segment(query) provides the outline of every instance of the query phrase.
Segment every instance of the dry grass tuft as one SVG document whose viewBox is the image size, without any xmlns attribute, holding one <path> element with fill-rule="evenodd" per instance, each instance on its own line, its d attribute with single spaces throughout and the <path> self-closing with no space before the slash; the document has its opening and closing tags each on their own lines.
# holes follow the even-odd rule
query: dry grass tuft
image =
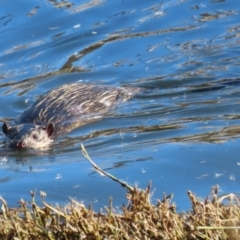
<svg viewBox="0 0 240 240">
<path fill-rule="evenodd" d="M 86 208 L 83 204 L 73 200 L 67 205 L 61 208 L 47 204 L 42 196 L 43 207 L 36 206 L 34 199 L 36 194 L 32 193 L 32 202 L 28 203 L 23 200 L 19 201 L 19 208 L 13 209 L 9 209 L 4 199 L 0 198 L 2 205 L 2 209 L 0 217 L 0 239 L 209 239 L 213 240 L 226 239 L 239 239 L 239 230 L 240 208 L 238 200 L 234 194 L 223 197 L 219 197 L 213 192 L 217 191 L 217 187 L 214 187 L 210 195 L 203 201 L 197 200 L 196 196 L 190 191 L 188 193 L 193 209 L 185 213 L 177 213 L 175 205 L 171 203 L 171 199 L 166 197 L 155 205 L 151 204 L 150 197 L 150 184 L 145 191 L 135 188 L 126 195 L 129 202 L 127 206 L 123 206 L 121 214 L 117 214 L 112 207 L 112 200 L 105 211 L 97 213 L 90 208 Z M 229 203 L 226 205 L 222 204 L 222 201 L 228 199 Z"/>
</svg>

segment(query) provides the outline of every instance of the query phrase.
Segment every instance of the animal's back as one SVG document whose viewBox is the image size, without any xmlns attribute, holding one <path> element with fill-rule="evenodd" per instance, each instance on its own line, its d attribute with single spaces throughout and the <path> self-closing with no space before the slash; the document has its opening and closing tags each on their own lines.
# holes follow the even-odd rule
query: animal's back
<svg viewBox="0 0 240 240">
<path fill-rule="evenodd" d="M 69 131 L 73 128 L 86 124 L 95 120 L 99 116 L 101 116 L 108 111 L 111 107 L 120 102 L 126 101 L 139 91 L 140 93 L 140 88 L 122 87 L 118 87 L 95 85 L 76 83 L 66 84 L 59 87 L 46 93 L 20 116 L 17 120 L 18 124 L 26 123 L 45 124 L 52 122 L 56 127 L 57 130 L 56 135 Z"/>
</svg>

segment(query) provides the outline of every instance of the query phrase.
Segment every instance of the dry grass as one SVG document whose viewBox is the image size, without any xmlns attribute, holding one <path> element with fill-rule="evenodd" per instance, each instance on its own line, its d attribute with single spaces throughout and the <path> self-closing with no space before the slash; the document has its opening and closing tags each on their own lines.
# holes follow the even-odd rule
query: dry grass
<svg viewBox="0 0 240 240">
<path fill-rule="evenodd" d="M 171 196 L 164 196 L 162 200 L 155 205 L 151 204 L 150 193 L 150 184 L 145 191 L 131 186 L 114 179 L 124 185 L 127 189 L 128 206 L 122 206 L 122 213 L 116 213 L 113 208 L 111 199 L 108 207 L 98 213 L 94 212 L 91 207 L 87 208 L 81 203 L 73 200 L 67 205 L 61 208 L 57 206 L 52 206 L 46 203 L 44 198 L 45 194 L 41 193 L 43 207 L 39 207 L 35 202 L 35 193 L 31 192 L 32 200 L 30 204 L 22 200 L 19 203 L 19 207 L 14 209 L 9 209 L 4 199 L 0 197 L 2 204 L 0 216 L 0 239 L 127 239 L 209 239 L 213 240 L 226 239 L 239 239 L 240 233 L 240 205 L 237 197 L 233 193 L 223 197 L 218 197 L 218 187 L 214 186 L 205 200 L 198 200 L 192 192 L 188 191 L 188 195 L 192 206 L 192 209 L 185 213 L 176 213 L 176 207 L 171 201 Z M 95 165 L 94 167 L 102 173 L 107 174 Z M 90 159 L 84 148 L 83 151 L 86 157 Z M 223 205 L 223 201 L 228 203 Z M 112 175 L 108 177 L 114 178 Z"/>
</svg>

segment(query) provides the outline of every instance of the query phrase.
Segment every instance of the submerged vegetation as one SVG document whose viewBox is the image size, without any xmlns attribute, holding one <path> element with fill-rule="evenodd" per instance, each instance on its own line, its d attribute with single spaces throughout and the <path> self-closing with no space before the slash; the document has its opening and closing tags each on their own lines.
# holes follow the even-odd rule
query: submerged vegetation
<svg viewBox="0 0 240 240">
<path fill-rule="evenodd" d="M 0 197 L 2 204 L 0 216 L 0 239 L 172 239 L 209 239 L 213 240 L 224 239 L 239 239 L 240 233 L 240 206 L 239 201 L 236 195 L 232 194 L 220 197 L 218 194 L 218 187 L 214 186 L 209 195 L 203 200 L 199 200 L 190 190 L 188 193 L 192 208 L 188 212 L 180 213 L 176 212 L 176 205 L 171 202 L 172 196 L 165 196 L 154 205 L 151 202 L 150 184 L 145 190 L 138 189 L 120 181 L 111 175 L 105 172 L 93 163 L 83 146 L 82 147 L 84 154 L 98 172 L 107 176 L 127 188 L 127 196 L 128 202 L 127 206 L 122 206 L 122 210 L 120 213 L 115 211 L 112 206 L 112 200 L 110 199 L 109 206 L 97 213 L 92 210 L 91 205 L 87 208 L 81 203 L 71 199 L 70 203 L 63 207 L 53 206 L 45 202 L 45 193 L 41 192 L 42 204 L 41 208 L 35 202 L 35 193 L 31 192 L 32 200 L 30 204 L 21 199 L 18 208 L 8 208 L 6 201 Z"/>
</svg>

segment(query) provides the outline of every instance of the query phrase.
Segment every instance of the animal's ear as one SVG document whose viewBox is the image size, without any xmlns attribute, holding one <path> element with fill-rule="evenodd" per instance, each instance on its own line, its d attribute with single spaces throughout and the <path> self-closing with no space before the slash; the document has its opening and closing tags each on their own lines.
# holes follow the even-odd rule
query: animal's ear
<svg viewBox="0 0 240 240">
<path fill-rule="evenodd" d="M 47 128 L 46 126 L 46 131 L 48 135 L 48 137 L 52 136 L 53 133 L 55 129 L 55 127 L 53 123 L 48 123 Z"/>
<path fill-rule="evenodd" d="M 6 122 L 4 122 L 2 126 L 2 130 L 5 135 L 6 135 L 9 129 L 9 128 Z"/>
</svg>

